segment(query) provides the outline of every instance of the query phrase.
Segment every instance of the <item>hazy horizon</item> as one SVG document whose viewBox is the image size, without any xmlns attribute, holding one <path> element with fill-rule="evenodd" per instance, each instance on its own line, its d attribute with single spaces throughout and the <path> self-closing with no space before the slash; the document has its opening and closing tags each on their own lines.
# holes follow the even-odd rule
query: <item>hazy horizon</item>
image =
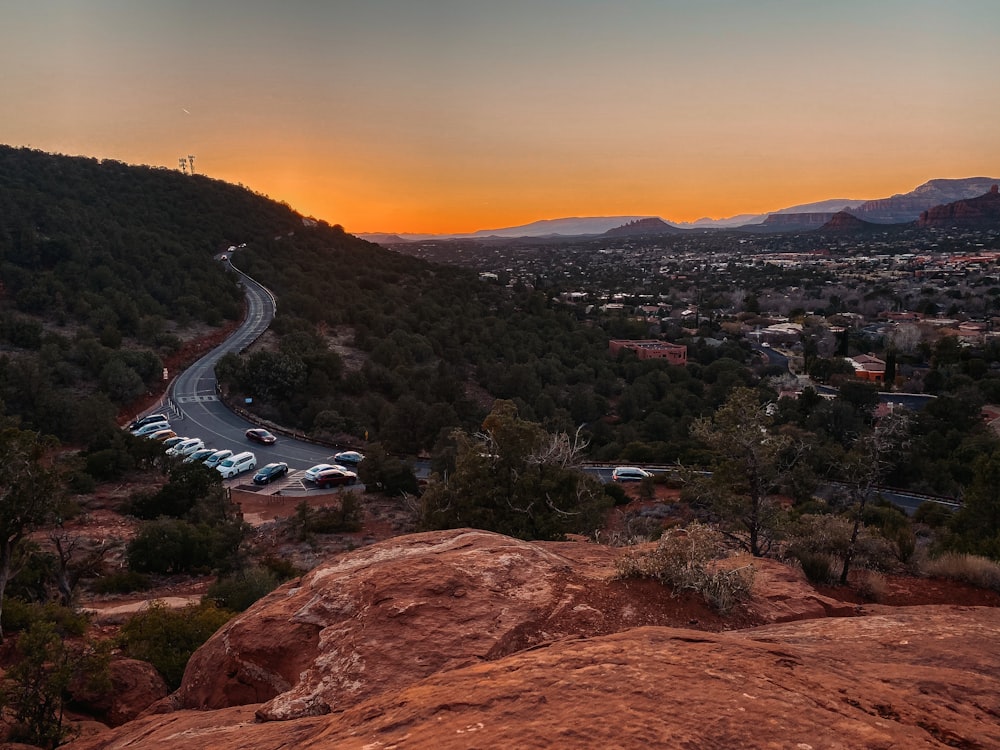
<svg viewBox="0 0 1000 750">
<path fill-rule="evenodd" d="M 577 216 L 658 216 L 673 223 L 760 213 L 833 198 L 870 199 L 908 192 L 929 179 L 1000 175 L 1000 145 L 994 135 L 1000 108 L 993 72 L 1000 61 L 1000 4 L 984 0 L 809 3 L 774 0 L 751 4 L 722 0 L 693 4 L 663 0 L 627 0 L 613 5 L 583 0 L 489 3 L 484 0 L 372 0 L 364 4 L 217 0 L 207 3 L 42 0 L 6 8 L 0 36 L 5 74 L 0 85 L 5 108 L 0 143 L 177 169 L 178 158 L 193 154 L 197 172 L 241 184 L 355 233 L 456 234 Z"/>
</svg>

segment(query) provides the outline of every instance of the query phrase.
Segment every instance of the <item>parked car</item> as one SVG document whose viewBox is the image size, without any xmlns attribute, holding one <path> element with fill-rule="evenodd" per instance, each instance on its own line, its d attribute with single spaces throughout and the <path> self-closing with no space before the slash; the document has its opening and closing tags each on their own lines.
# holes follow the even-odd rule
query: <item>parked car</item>
<svg viewBox="0 0 1000 750">
<path fill-rule="evenodd" d="M 263 467 L 254 475 L 253 480 L 254 484 L 267 484 L 274 480 L 287 475 L 289 467 L 287 463 L 281 462 L 268 463 Z"/>
<path fill-rule="evenodd" d="M 212 468 L 216 468 L 221 461 L 233 455 L 233 451 L 229 449 L 223 449 L 213 452 L 204 462 L 207 467 Z"/>
<path fill-rule="evenodd" d="M 165 429 L 153 433 L 147 437 L 152 440 L 164 441 L 168 439 L 176 436 L 176 432 L 171 429 Z"/>
<path fill-rule="evenodd" d="M 636 467 L 619 466 L 614 469 L 612 475 L 612 480 L 616 482 L 638 482 L 653 475 L 650 472 Z"/>
<path fill-rule="evenodd" d="M 216 467 L 223 478 L 231 478 L 245 471 L 251 470 L 256 467 L 256 457 L 254 453 L 250 452 L 243 452 L 231 456 L 220 461 Z"/>
<path fill-rule="evenodd" d="M 315 481 L 317 475 L 326 470 L 330 469 L 343 468 L 332 464 L 326 463 L 322 463 L 311 467 L 304 472 L 304 479 L 308 481 Z"/>
<path fill-rule="evenodd" d="M 150 423 L 159 422 L 169 422 L 167 415 L 160 413 L 155 414 L 150 414 L 139 418 L 130 423 L 127 429 L 130 431 L 134 431 Z"/>
<path fill-rule="evenodd" d="M 251 428 L 246 431 L 245 435 L 248 440 L 266 445 L 270 445 L 276 443 L 276 437 L 266 429 L 258 428 Z"/>
<path fill-rule="evenodd" d="M 132 431 L 132 434 L 138 437 L 146 437 L 161 430 L 170 429 L 171 425 L 166 421 L 157 421 L 148 423 Z"/>
<path fill-rule="evenodd" d="M 364 456 L 360 453 L 356 451 L 346 451 L 335 454 L 332 458 L 336 464 L 346 464 L 355 466 L 364 460 Z"/>
<path fill-rule="evenodd" d="M 357 477 L 356 473 L 340 467 L 331 467 L 320 472 L 316 475 L 314 481 L 318 488 L 326 488 L 343 485 L 352 485 L 357 481 Z"/>
<path fill-rule="evenodd" d="M 198 450 L 204 448 L 204 443 L 202 439 L 198 438 L 190 438 L 174 445 L 166 451 L 168 455 L 176 457 L 185 457 Z"/>
<path fill-rule="evenodd" d="M 202 448 L 197 450 L 196 450 L 184 458 L 183 463 L 189 463 L 202 462 L 217 451 L 213 448 Z"/>
<path fill-rule="evenodd" d="M 176 435 L 165 439 L 162 442 L 165 450 L 171 448 L 177 444 L 181 442 L 190 439 L 185 436 L 178 436 Z"/>
</svg>

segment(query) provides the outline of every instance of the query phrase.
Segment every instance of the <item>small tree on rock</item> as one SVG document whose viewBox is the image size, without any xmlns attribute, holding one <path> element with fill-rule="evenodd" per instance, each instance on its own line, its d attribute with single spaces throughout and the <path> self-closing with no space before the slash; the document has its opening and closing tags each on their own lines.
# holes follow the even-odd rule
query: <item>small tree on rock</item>
<svg viewBox="0 0 1000 750">
<path fill-rule="evenodd" d="M 788 435 L 776 431 L 766 405 L 761 403 L 755 390 L 743 386 L 733 390 L 723 405 L 710 417 L 697 420 L 692 426 L 692 434 L 709 447 L 713 454 L 712 475 L 698 482 L 696 493 L 712 502 L 723 523 L 729 526 L 744 547 L 755 556 L 761 556 L 769 550 L 784 511 L 772 496 L 796 462 L 802 450 Z"/>
<path fill-rule="evenodd" d="M 17 573 L 20 546 L 26 536 L 50 518 L 57 507 L 60 499 L 55 474 L 41 464 L 42 455 L 49 444 L 36 433 L 22 430 L 12 426 L 5 426 L 0 431 L 0 618 L 2 618 L 2 605 L 8 582 Z M 3 638 L 3 631 L 0 625 L 0 642 Z"/>
</svg>

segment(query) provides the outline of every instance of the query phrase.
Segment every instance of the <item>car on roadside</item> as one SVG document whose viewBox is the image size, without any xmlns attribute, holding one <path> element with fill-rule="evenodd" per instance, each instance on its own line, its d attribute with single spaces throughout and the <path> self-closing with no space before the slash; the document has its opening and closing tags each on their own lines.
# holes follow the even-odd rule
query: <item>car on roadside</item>
<svg viewBox="0 0 1000 750">
<path fill-rule="evenodd" d="M 287 475 L 289 468 L 287 463 L 281 462 L 275 462 L 264 465 L 253 477 L 253 483 L 263 485 Z"/>
<path fill-rule="evenodd" d="M 148 424 L 156 422 L 169 422 L 167 415 L 160 413 L 154 413 L 138 418 L 129 424 L 127 428 L 130 431 L 134 431 Z"/>
<path fill-rule="evenodd" d="M 159 431 L 171 428 L 170 422 L 162 421 L 151 422 L 143 425 L 132 431 L 132 434 L 137 437 L 147 437 Z"/>
<path fill-rule="evenodd" d="M 189 439 L 188 437 L 184 436 L 179 436 L 175 435 L 175 436 L 170 437 L 163 440 L 162 443 L 165 450 L 171 448 L 179 443 Z"/>
<path fill-rule="evenodd" d="M 614 469 L 612 473 L 612 480 L 619 483 L 634 482 L 639 482 L 653 475 L 649 472 L 638 467 L 620 466 Z"/>
<path fill-rule="evenodd" d="M 357 481 L 357 474 L 342 467 L 331 467 L 318 473 L 313 480 L 317 487 L 324 488 L 329 488 L 335 486 L 354 485 Z"/>
<path fill-rule="evenodd" d="M 217 451 L 213 448 L 201 448 L 188 455 L 184 458 L 183 463 L 191 463 L 202 462 Z"/>
<path fill-rule="evenodd" d="M 150 440 L 163 441 L 176 436 L 176 432 L 171 429 L 165 429 L 153 433 L 147 436 Z"/>
<path fill-rule="evenodd" d="M 233 451 L 229 449 L 222 449 L 215 452 L 205 459 L 204 464 L 210 468 L 216 468 L 221 461 L 232 456 L 233 455 Z"/>
<path fill-rule="evenodd" d="M 307 481 L 314 482 L 318 474 L 329 469 L 343 468 L 334 464 L 326 463 L 321 463 L 311 467 L 304 472 L 303 478 Z"/>
<path fill-rule="evenodd" d="M 185 457 L 205 447 L 202 438 L 188 438 L 166 450 L 167 455 L 175 457 Z"/>
<path fill-rule="evenodd" d="M 256 457 L 254 453 L 248 451 L 229 456 L 219 462 L 215 468 L 221 474 L 223 478 L 231 478 L 245 471 L 251 470 L 256 467 Z"/>
<path fill-rule="evenodd" d="M 252 428 L 245 431 L 245 436 L 248 440 L 265 445 L 273 445 L 276 441 L 276 437 L 266 429 L 258 428 Z"/>
<path fill-rule="evenodd" d="M 351 465 L 355 466 L 361 463 L 364 459 L 364 455 L 356 451 L 345 451 L 335 454 L 332 458 L 335 464 L 347 465 Z"/>
</svg>

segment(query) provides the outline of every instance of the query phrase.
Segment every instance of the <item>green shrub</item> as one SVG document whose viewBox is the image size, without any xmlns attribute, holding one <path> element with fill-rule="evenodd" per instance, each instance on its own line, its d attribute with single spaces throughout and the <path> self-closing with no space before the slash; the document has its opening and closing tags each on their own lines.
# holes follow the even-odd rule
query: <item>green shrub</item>
<svg viewBox="0 0 1000 750">
<path fill-rule="evenodd" d="M 103 481 L 118 479 L 134 467 L 135 463 L 131 455 L 123 447 L 117 447 L 97 451 L 88 455 L 86 459 L 86 473 L 95 479 Z"/>
<path fill-rule="evenodd" d="M 340 506 L 324 506 L 315 509 L 308 513 L 306 519 L 306 532 L 324 534 L 351 532 L 360 531 L 362 519 L 362 509 L 359 494 L 354 491 L 347 491 L 339 494 Z"/>
<path fill-rule="evenodd" d="M 205 597 L 215 602 L 218 606 L 231 611 L 240 612 L 245 610 L 258 600 L 276 588 L 280 582 L 276 574 L 272 571 L 263 567 L 254 567 L 244 571 L 220 578 L 209 587 Z"/>
<path fill-rule="evenodd" d="M 71 492 L 82 495 L 92 493 L 96 487 L 96 480 L 91 474 L 83 472 L 75 472 L 68 476 L 68 486 Z"/>
<path fill-rule="evenodd" d="M 916 510 L 913 517 L 914 522 L 922 523 L 933 528 L 940 528 L 946 525 L 952 517 L 953 513 L 945 506 L 940 503 L 931 501 L 924 501 Z"/>
<path fill-rule="evenodd" d="M 178 689 L 189 657 L 232 617 L 233 613 L 219 608 L 209 602 L 170 611 L 162 602 L 154 602 L 148 609 L 135 615 L 124 623 L 118 637 L 118 644 L 128 656 L 149 662 L 159 671 L 171 689 Z"/>
<path fill-rule="evenodd" d="M 91 590 L 98 594 L 122 594 L 149 590 L 152 586 L 152 580 L 149 575 L 129 570 L 122 570 L 96 579 L 91 585 Z"/>
<path fill-rule="evenodd" d="M 628 504 L 632 500 L 621 485 L 613 483 L 608 483 L 603 486 L 604 493 L 610 497 L 613 501 L 615 506 L 624 505 Z"/>
<path fill-rule="evenodd" d="M 853 522 L 846 517 L 827 514 L 821 515 L 806 514 L 797 520 L 791 531 L 787 554 L 800 561 L 807 578 L 814 583 L 828 583 L 826 568 L 841 566 L 850 546 Z M 862 568 L 872 570 L 888 570 L 895 564 L 899 550 L 897 544 L 887 539 L 875 530 L 862 527 L 855 543 L 852 568 Z M 908 525 L 893 527 L 900 529 L 898 533 L 910 529 Z M 839 574 L 835 574 L 834 579 L 839 578 Z"/>
<path fill-rule="evenodd" d="M 232 561 L 242 540 L 245 528 L 238 522 L 210 525 L 206 523 L 193 524 L 179 519 L 163 518 L 145 522 L 127 547 L 127 558 L 130 569 L 138 572 L 168 574 L 209 572 L 214 569 L 225 569 Z"/>
<path fill-rule="evenodd" d="M 302 575 L 305 571 L 296 567 L 290 560 L 269 555 L 260 562 L 261 566 L 271 571 L 282 582 Z"/>
<path fill-rule="evenodd" d="M 105 695 L 110 688 L 109 665 L 109 650 L 106 644 L 70 643 L 54 622 L 37 620 L 17 638 L 16 658 L 6 669 L 0 689 L 0 703 L 5 709 L 5 718 L 9 723 L 9 732 L 6 739 L 52 749 L 60 744 L 72 733 L 64 722 L 64 709 L 70 697 L 77 690 Z"/>
<path fill-rule="evenodd" d="M 798 550 L 793 555 L 799 562 L 806 577 L 811 583 L 818 585 L 829 585 L 838 579 L 839 573 L 835 571 L 838 562 L 835 557 L 827 553 Z"/>
<path fill-rule="evenodd" d="M 54 603 L 39 604 L 25 602 L 15 598 L 5 598 L 2 615 L 4 633 L 27 630 L 37 622 L 49 623 L 65 636 L 82 636 L 86 631 L 89 622 L 86 615 L 71 608 Z"/>
</svg>

